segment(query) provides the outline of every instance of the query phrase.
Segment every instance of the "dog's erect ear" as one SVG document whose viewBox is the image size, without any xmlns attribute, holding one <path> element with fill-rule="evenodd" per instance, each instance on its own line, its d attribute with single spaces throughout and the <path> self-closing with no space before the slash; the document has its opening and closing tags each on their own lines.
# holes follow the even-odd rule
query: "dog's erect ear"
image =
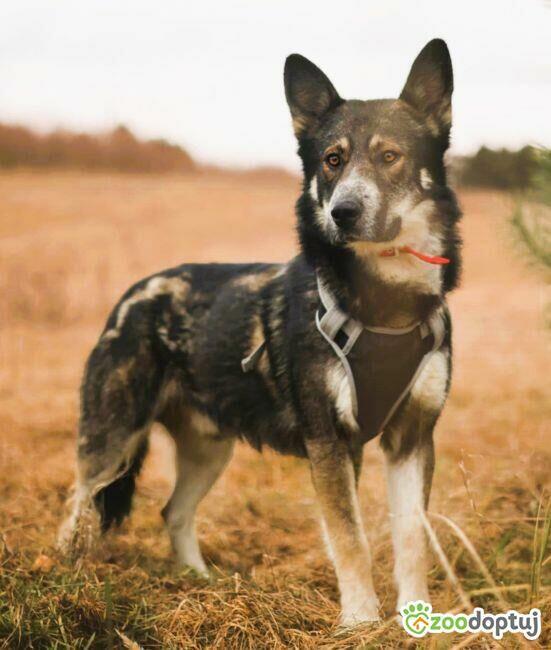
<svg viewBox="0 0 551 650">
<path fill-rule="evenodd" d="M 432 131 L 439 132 L 449 130 L 451 123 L 451 98 L 453 90 L 453 73 L 451 59 L 446 43 L 440 39 L 433 39 L 420 52 L 413 64 L 400 98 L 415 108 L 425 116 Z"/>
<path fill-rule="evenodd" d="M 292 54 L 286 58 L 284 73 L 284 81 L 286 98 L 291 112 L 295 134 L 298 138 L 317 123 L 328 111 L 337 106 L 343 101 L 326 75 L 315 65 L 304 57 L 298 54 Z"/>
</svg>

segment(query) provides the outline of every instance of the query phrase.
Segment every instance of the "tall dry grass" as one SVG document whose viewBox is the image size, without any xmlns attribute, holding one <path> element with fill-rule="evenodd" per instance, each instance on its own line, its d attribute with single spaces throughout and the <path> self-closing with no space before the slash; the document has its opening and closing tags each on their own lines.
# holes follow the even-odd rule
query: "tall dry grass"
<svg viewBox="0 0 551 650">
<path fill-rule="evenodd" d="M 417 646 L 395 622 L 391 548 L 381 458 L 376 443 L 366 448 L 360 491 L 363 514 L 373 549 L 375 581 L 385 618 L 379 626 L 343 632 L 337 628 L 338 600 L 335 578 L 321 545 L 315 499 L 305 462 L 240 446 L 232 464 L 200 508 L 198 523 L 202 547 L 214 570 L 209 582 L 175 568 L 159 513 L 173 481 L 170 444 L 160 429 L 153 434 L 153 448 L 140 481 L 133 517 L 74 565 L 58 555 L 52 545 L 71 482 L 78 385 L 83 362 L 114 300 L 134 279 L 181 261 L 284 259 L 292 254 L 294 243 L 292 208 L 298 183 L 292 179 L 212 173 L 181 178 L 27 173 L 0 175 L 0 256 L 1 262 L 0 389 L 0 647 L 98 648 L 132 646 L 175 648 L 400 648 Z M 435 550 L 429 582 L 434 610 L 449 611 L 480 604 L 490 610 L 542 608 L 546 629 L 534 648 L 550 646 L 551 584 L 549 550 L 550 406 L 547 393 L 548 360 L 541 306 L 546 285 L 511 247 L 507 219 L 511 207 L 500 194 L 463 193 L 466 270 L 463 287 L 452 299 L 455 327 L 455 373 L 452 394 L 437 431 L 437 463 L 431 508 L 425 522 Z M 499 647 L 483 634 L 469 639 L 459 635 L 428 638 L 422 647 Z M 500 647 L 525 647 L 520 637 L 508 636 Z"/>
</svg>

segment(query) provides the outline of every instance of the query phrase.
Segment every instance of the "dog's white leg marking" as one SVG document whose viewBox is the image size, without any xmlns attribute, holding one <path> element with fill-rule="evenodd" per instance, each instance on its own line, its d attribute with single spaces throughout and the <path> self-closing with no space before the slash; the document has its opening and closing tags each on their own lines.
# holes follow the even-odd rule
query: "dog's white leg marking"
<svg viewBox="0 0 551 650">
<path fill-rule="evenodd" d="M 343 442 L 338 440 L 331 441 L 309 440 L 306 443 L 311 464 L 313 480 L 321 507 L 323 520 L 322 529 L 330 550 L 329 555 L 335 567 L 341 596 L 341 624 L 348 626 L 364 622 L 378 620 L 378 601 L 374 590 L 371 571 L 371 556 L 369 546 L 363 527 L 355 483 L 353 463 Z"/>
<path fill-rule="evenodd" d="M 335 558 L 333 553 L 333 549 L 331 543 L 331 539 L 329 531 L 325 520 L 322 515 L 320 521 L 320 525 L 322 536 L 324 543 L 326 552 L 329 558 L 334 565 L 335 563 Z"/>
<path fill-rule="evenodd" d="M 200 551 L 195 529 L 195 514 L 197 506 L 208 492 L 229 461 L 234 445 L 234 439 L 211 439 L 202 434 L 186 435 L 178 440 L 177 479 L 173 494 L 163 513 L 165 517 L 172 543 L 180 564 L 191 567 L 201 574 L 208 574 L 207 568 Z"/>
<path fill-rule="evenodd" d="M 427 574 L 428 566 L 427 547 L 420 512 L 425 506 L 427 464 L 424 448 L 415 450 L 406 458 L 394 460 L 387 454 L 385 454 L 392 535 L 395 557 L 395 578 L 398 589 L 397 610 L 410 600 L 428 600 Z"/>
</svg>

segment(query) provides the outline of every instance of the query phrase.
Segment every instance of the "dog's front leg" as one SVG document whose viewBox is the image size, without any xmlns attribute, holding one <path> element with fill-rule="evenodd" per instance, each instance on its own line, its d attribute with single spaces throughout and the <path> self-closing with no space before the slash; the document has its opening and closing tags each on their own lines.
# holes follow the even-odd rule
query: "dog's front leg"
<svg viewBox="0 0 551 650">
<path fill-rule="evenodd" d="M 427 582 L 428 562 L 428 554 L 426 538 L 421 516 L 428 504 L 434 465 L 434 451 L 432 437 L 432 426 L 424 426 L 413 418 L 408 427 L 403 421 L 383 441 L 386 465 L 388 495 L 394 553 L 394 574 L 398 591 L 397 612 L 409 601 L 422 600 L 428 601 L 429 597 Z M 388 444 L 393 437 L 394 446 Z"/>
<path fill-rule="evenodd" d="M 373 587 L 371 567 L 371 557 L 368 542 L 363 528 L 355 482 L 353 461 L 346 444 L 342 441 L 335 438 L 329 440 L 323 439 L 307 440 L 306 445 L 311 465 L 313 480 L 320 504 L 325 529 L 330 547 L 330 556 L 334 564 L 340 590 L 342 611 L 341 620 L 342 625 L 352 625 L 378 619 L 378 601 Z"/>
</svg>

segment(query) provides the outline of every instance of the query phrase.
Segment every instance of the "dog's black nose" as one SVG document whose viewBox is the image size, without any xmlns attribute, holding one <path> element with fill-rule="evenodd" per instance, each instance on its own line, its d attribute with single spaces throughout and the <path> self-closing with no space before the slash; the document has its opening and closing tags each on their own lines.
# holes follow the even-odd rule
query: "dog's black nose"
<svg viewBox="0 0 551 650">
<path fill-rule="evenodd" d="M 347 200 L 338 203 L 331 211 L 331 215 L 337 226 L 342 227 L 352 225 L 361 214 L 361 207 L 359 203 Z"/>
</svg>

